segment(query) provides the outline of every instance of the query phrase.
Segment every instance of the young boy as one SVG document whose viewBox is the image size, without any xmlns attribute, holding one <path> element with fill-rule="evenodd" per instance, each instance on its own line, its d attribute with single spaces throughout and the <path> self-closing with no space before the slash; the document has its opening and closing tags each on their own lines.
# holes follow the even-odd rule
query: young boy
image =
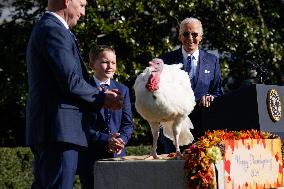
<svg viewBox="0 0 284 189">
<path fill-rule="evenodd" d="M 90 189 L 94 188 L 94 183 L 93 166 L 95 161 L 102 158 L 120 157 L 125 155 L 125 146 L 130 138 L 134 128 L 128 87 L 111 79 L 116 72 L 116 56 L 115 51 L 113 48 L 103 45 L 101 45 L 91 49 L 89 54 L 90 66 L 94 73 L 94 74 L 90 81 L 90 84 L 103 90 L 118 89 L 122 96 L 124 107 L 120 110 L 98 109 L 88 114 L 86 120 L 87 126 L 87 133 L 89 140 L 89 145 L 88 149 L 80 154 L 79 159 L 79 172 L 81 184 L 83 189 Z"/>
</svg>

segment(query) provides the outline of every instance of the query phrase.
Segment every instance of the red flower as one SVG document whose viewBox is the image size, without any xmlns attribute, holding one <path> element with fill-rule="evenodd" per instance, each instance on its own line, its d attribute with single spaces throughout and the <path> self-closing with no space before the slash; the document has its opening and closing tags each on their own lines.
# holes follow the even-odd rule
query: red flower
<svg viewBox="0 0 284 189">
<path fill-rule="evenodd" d="M 206 131 L 204 136 L 200 137 L 198 141 L 188 147 L 184 152 L 185 165 L 184 167 L 186 171 L 186 176 L 188 180 L 190 188 L 213 188 L 215 183 L 214 180 L 214 172 L 210 164 L 215 161 L 209 157 L 206 153 L 208 148 L 215 146 L 220 147 L 225 140 L 229 140 L 228 145 L 234 150 L 233 140 L 258 139 L 270 139 L 268 138 L 274 139 L 276 136 L 266 132 L 261 132 L 256 130 L 244 131 L 232 131 L 217 130 L 213 131 Z M 230 174 L 230 164 L 231 164 L 229 160 L 224 160 L 225 171 Z M 279 171 L 283 172 L 282 166 L 279 166 Z M 227 181 L 230 182 L 231 180 L 230 176 L 228 176 Z M 275 157 L 278 161 L 279 157 L 277 154 Z M 248 186 L 247 182 L 245 186 Z"/>
</svg>

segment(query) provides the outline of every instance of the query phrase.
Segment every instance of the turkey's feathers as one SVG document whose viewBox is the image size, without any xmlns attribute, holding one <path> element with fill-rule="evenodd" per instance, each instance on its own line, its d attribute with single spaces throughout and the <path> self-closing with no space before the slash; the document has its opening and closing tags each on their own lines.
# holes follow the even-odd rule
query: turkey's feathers
<svg viewBox="0 0 284 189">
<path fill-rule="evenodd" d="M 173 65 L 164 65 L 164 67 L 160 77 L 159 89 L 153 92 L 149 92 L 145 87 L 146 84 L 151 73 L 151 69 L 148 67 L 138 76 L 135 82 L 134 87 L 136 100 L 135 101 L 135 106 L 138 113 L 146 120 L 147 120 L 151 127 L 158 127 L 159 124 L 150 124 L 150 122 L 162 123 L 164 127 L 164 135 L 173 140 L 174 138 L 173 133 L 173 129 L 176 127 L 180 132 L 178 141 L 179 145 L 187 145 L 193 141 L 193 137 L 190 131 L 193 127 L 193 126 L 188 116 L 192 111 L 195 105 L 195 99 L 193 91 L 191 87 L 190 80 L 188 75 L 185 71 L 181 70 L 182 64 L 177 64 Z"/>
</svg>

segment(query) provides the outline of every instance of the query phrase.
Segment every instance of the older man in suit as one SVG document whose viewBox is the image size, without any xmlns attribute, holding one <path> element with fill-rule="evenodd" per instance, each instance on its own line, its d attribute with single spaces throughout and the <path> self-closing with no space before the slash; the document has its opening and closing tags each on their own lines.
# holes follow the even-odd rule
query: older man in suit
<svg viewBox="0 0 284 189">
<path fill-rule="evenodd" d="M 199 43 L 201 42 L 203 34 L 203 29 L 200 20 L 191 17 L 183 20 L 180 25 L 179 34 L 179 39 L 182 44 L 181 48 L 178 49 L 165 54 L 161 57 L 166 64 L 175 64 L 182 63 L 184 66 L 184 70 L 188 73 L 191 80 L 191 85 L 193 89 L 197 105 L 194 110 L 191 114 L 190 117 L 192 121 L 195 128 L 192 132 L 195 138 L 200 137 L 203 133 L 201 126 L 201 107 L 209 107 L 214 99 L 214 98 L 222 95 L 223 93 L 221 87 L 221 74 L 219 62 L 218 58 L 214 55 L 199 49 Z M 159 139 L 164 143 L 165 151 L 161 151 L 166 153 L 175 152 L 171 141 L 163 136 Z"/>
<path fill-rule="evenodd" d="M 87 72 L 81 56 L 78 45 L 74 36 L 69 29 L 75 26 L 80 17 L 85 15 L 86 0 L 48 0 L 48 10 L 42 17 L 34 28 L 28 43 L 26 59 L 27 58 L 29 92 L 28 96 L 26 118 L 27 122 L 26 129 L 26 133 L 27 145 L 29 145 L 34 155 L 34 180 L 32 188 L 36 189 L 38 188 L 43 189 L 47 188 L 58 189 L 72 189 L 74 177 L 77 168 L 78 152 L 87 146 L 86 129 L 82 127 L 82 122 L 84 115 L 88 108 L 95 109 L 103 107 L 107 107 L 111 109 L 120 109 L 123 105 L 122 97 L 117 90 L 110 90 L 106 92 L 100 91 L 86 82 L 87 76 Z"/>
</svg>

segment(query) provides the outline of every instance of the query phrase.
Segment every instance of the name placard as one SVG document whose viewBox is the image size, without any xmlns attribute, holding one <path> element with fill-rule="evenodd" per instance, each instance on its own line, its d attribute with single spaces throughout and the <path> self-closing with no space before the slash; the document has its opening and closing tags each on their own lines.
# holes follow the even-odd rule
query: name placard
<svg viewBox="0 0 284 189">
<path fill-rule="evenodd" d="M 283 182 L 283 169 L 282 164 L 281 143 L 281 139 L 249 139 L 245 140 L 229 140 L 225 141 L 224 173 L 225 179 L 225 189 L 246 189 L 248 188 L 253 189 L 261 189 L 278 187 L 282 186 Z"/>
</svg>

